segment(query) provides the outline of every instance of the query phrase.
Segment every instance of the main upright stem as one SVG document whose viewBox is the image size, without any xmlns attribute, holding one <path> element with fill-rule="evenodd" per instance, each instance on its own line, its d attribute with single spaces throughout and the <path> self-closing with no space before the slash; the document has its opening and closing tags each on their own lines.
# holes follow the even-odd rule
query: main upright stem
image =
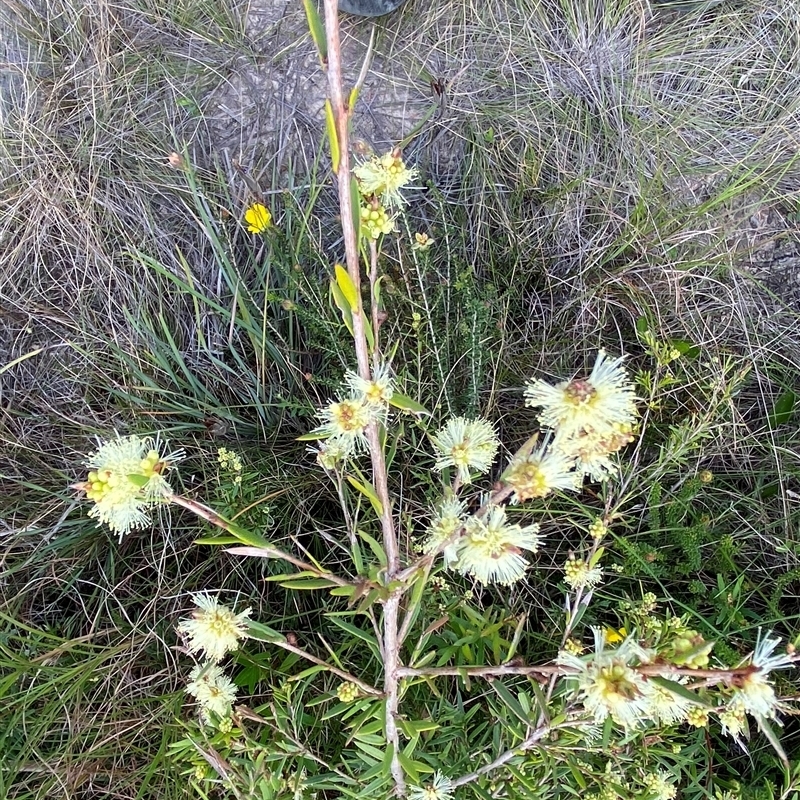
<svg viewBox="0 0 800 800">
<path fill-rule="evenodd" d="M 324 0 L 325 23 L 328 52 L 327 70 L 330 99 L 334 117 L 339 147 L 339 163 L 333 165 L 337 174 L 341 221 L 344 239 L 347 269 L 356 291 L 359 308 L 352 310 L 353 329 L 359 376 L 366 380 L 371 380 L 369 352 L 365 330 L 365 315 L 361 295 L 361 279 L 358 242 L 356 238 L 353 213 L 349 143 L 350 110 L 344 98 L 338 16 L 338 0 Z M 396 793 L 399 797 L 405 796 L 405 778 L 399 758 L 400 745 L 397 724 L 399 697 L 398 669 L 401 665 L 399 657 L 398 620 L 402 590 L 397 590 L 384 603 L 382 648 L 384 657 L 385 731 L 387 744 L 392 750 L 391 771 Z M 378 424 L 373 422 L 366 430 L 372 462 L 374 487 L 381 504 L 381 523 L 384 547 L 387 558 L 387 581 L 391 580 L 399 573 L 401 566 L 388 485 L 386 465 Z"/>
</svg>

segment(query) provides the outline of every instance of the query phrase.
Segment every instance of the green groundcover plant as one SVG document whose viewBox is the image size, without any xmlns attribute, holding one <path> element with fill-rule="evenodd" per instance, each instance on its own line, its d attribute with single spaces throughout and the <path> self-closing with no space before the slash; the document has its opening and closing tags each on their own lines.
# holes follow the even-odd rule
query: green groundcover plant
<svg viewBox="0 0 800 800">
<path fill-rule="evenodd" d="M 229 607 L 210 591 L 194 594 L 195 611 L 176 627 L 194 664 L 188 671 L 186 694 L 197 712 L 186 738 L 173 747 L 199 795 L 277 800 L 328 797 L 446 800 L 459 797 L 510 798 L 570 795 L 671 800 L 688 784 L 694 796 L 736 797 L 736 786 L 717 787 L 697 764 L 713 730 L 743 750 L 756 730 L 767 739 L 792 786 L 791 766 L 776 731 L 791 708 L 776 690 L 775 678 L 797 662 L 794 647 L 764 628 L 749 653 L 706 639 L 687 615 L 674 614 L 649 591 L 622 604 L 619 627 L 599 624 L 594 608 L 607 573 L 606 550 L 638 494 L 635 477 L 647 471 L 648 409 L 656 408 L 666 379 L 628 372 L 625 359 L 600 349 L 586 373 L 554 383 L 532 375 L 522 394 L 539 421 L 522 446 L 506 450 L 491 419 L 461 416 L 437 421 L 418 400 L 404 393 L 403 376 L 393 363 L 404 342 L 386 339 L 380 255 L 403 214 L 404 193 L 418 176 L 398 150 L 351 160 L 348 125 L 358 92 L 343 95 L 336 2 L 325 0 L 325 25 L 308 2 L 309 26 L 330 79 L 326 115 L 333 168 L 337 178 L 347 265 L 334 265 L 330 295 L 354 346 L 338 395 L 318 411 L 319 424 L 303 436 L 321 479 L 331 482 L 341 503 L 347 559 L 328 564 L 300 547 L 292 551 L 173 488 L 171 477 L 186 454 L 155 438 L 122 435 L 104 442 L 88 459 L 89 474 L 79 486 L 92 505 L 88 513 L 121 537 L 149 523 L 149 512 L 167 502 L 193 513 L 217 529 L 199 544 L 224 547 L 234 557 L 279 560 L 288 570 L 268 577 L 293 593 L 324 593 L 321 612 L 345 637 L 336 648 L 320 635 L 321 649 L 255 618 L 256 610 Z M 565 591 L 551 641 L 527 648 L 529 613 L 515 613 L 503 602 L 530 578 L 552 535 L 568 535 L 575 545 L 554 579 Z M 686 355 L 680 346 L 664 346 L 643 330 L 640 335 L 660 368 Z M 254 203 L 243 218 L 250 234 L 269 235 L 273 217 L 265 205 Z M 421 497 L 403 488 L 394 473 L 412 462 L 426 476 Z M 247 650 L 252 668 L 235 682 L 223 662 Z M 657 452 L 659 470 L 681 462 L 681 448 L 668 442 Z M 242 463 L 235 453 L 222 448 L 219 462 L 241 484 Z M 259 686 L 264 703 L 236 704 L 244 685 Z M 258 643 L 286 653 L 283 663 L 259 659 Z M 430 234 L 419 232 L 413 246 L 422 252 L 434 243 Z M 495 484 L 481 482 L 500 463 Z M 474 603 L 476 592 L 493 603 Z M 529 664 L 529 651 L 542 658 Z"/>
</svg>

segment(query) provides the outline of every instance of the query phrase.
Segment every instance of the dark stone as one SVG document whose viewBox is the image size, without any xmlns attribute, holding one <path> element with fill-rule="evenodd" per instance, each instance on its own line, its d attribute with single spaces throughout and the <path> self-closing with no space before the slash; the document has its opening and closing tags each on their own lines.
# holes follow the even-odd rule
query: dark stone
<svg viewBox="0 0 800 800">
<path fill-rule="evenodd" d="M 398 8 L 405 0 L 339 0 L 339 10 L 346 13 L 360 16 L 375 17 L 387 14 Z"/>
</svg>

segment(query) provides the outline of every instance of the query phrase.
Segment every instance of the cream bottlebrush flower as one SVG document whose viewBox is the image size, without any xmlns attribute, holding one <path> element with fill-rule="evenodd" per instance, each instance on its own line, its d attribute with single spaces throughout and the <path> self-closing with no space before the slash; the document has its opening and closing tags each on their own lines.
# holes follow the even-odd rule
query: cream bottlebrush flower
<svg viewBox="0 0 800 800">
<path fill-rule="evenodd" d="M 615 425 L 610 430 L 604 433 L 584 431 L 571 436 L 564 436 L 557 434 L 554 446 L 567 458 L 572 460 L 579 475 L 587 475 L 596 482 L 601 482 L 618 473 L 617 465 L 609 457 L 634 440 L 633 430 L 630 425 Z"/>
<path fill-rule="evenodd" d="M 452 780 L 438 771 L 434 775 L 432 782 L 418 787 L 409 787 L 407 795 L 408 800 L 451 800 L 453 793 Z"/>
<path fill-rule="evenodd" d="M 172 490 L 162 473 L 184 456 L 182 451 L 161 455 L 161 442 L 133 435 L 123 437 L 101 444 L 97 451 L 91 454 L 86 463 L 90 470 L 86 483 L 80 485 L 84 490 L 88 499 L 95 503 L 88 514 L 108 526 L 122 537 L 133 529 L 145 526 L 150 521 L 145 509 L 168 498 L 172 494 Z"/>
<path fill-rule="evenodd" d="M 572 555 L 567 561 L 564 566 L 565 576 L 565 581 L 572 590 L 583 588 L 593 589 L 601 583 L 603 576 L 602 568 L 599 566 L 590 567 L 586 561 L 577 559 Z"/>
<path fill-rule="evenodd" d="M 406 203 L 400 191 L 418 176 L 417 168 L 407 168 L 400 154 L 399 149 L 380 157 L 374 156 L 367 161 L 356 166 L 353 171 L 357 179 L 360 191 L 363 196 L 368 198 L 374 196 L 378 198 L 382 204 L 388 208 L 402 208 Z"/>
<path fill-rule="evenodd" d="M 732 683 L 734 691 L 728 705 L 729 710 L 736 711 L 740 710 L 760 719 L 775 719 L 777 711 L 783 708 L 768 678 L 769 673 L 774 670 L 786 668 L 793 665 L 797 659 L 785 653 L 773 655 L 774 650 L 780 643 L 780 639 L 759 633 L 754 653 L 739 666 L 751 666 L 754 670 L 743 676 L 737 676 Z"/>
<path fill-rule="evenodd" d="M 427 532 L 428 536 L 423 546 L 423 551 L 427 554 L 437 552 L 464 524 L 466 504 L 454 497 L 450 497 L 441 502 Z M 457 540 L 445 546 L 442 552 L 445 567 L 450 567 L 457 559 Z"/>
<path fill-rule="evenodd" d="M 239 641 L 247 635 L 247 620 L 251 613 L 250 607 L 237 615 L 227 607 L 219 603 L 217 599 L 205 593 L 199 593 L 192 596 L 193 601 L 198 608 L 193 613 L 191 619 L 181 621 L 178 626 L 178 631 L 188 636 L 190 652 L 204 651 L 207 658 L 215 662 L 221 660 L 227 653 L 238 649 Z"/>
<path fill-rule="evenodd" d="M 637 414 L 634 388 L 622 366 L 623 358 L 608 360 L 605 350 L 600 350 L 589 378 L 562 382 L 553 386 L 541 380 L 530 381 L 525 390 L 526 405 L 540 408 L 539 421 L 544 426 L 555 429 L 561 438 L 569 438 L 583 432 L 610 436 L 618 428 L 633 428 Z"/>
<path fill-rule="evenodd" d="M 593 628 L 596 649 L 593 654 L 580 658 L 564 650 L 559 653 L 557 663 L 575 670 L 576 674 L 567 678 L 576 682 L 580 700 L 587 712 L 591 714 L 597 724 L 602 724 L 609 716 L 626 729 L 633 729 L 652 719 L 651 712 L 653 685 L 637 672 L 633 667 L 650 661 L 653 654 L 641 647 L 632 637 L 628 637 L 618 648 L 611 650 L 605 649 L 605 639 L 603 629 Z"/>
<path fill-rule="evenodd" d="M 365 449 L 368 445 L 365 432 L 370 423 L 379 418 L 379 407 L 366 403 L 362 397 L 353 397 L 331 403 L 320 411 L 319 415 L 324 422 L 314 432 L 326 437 L 335 438 L 339 444 L 351 454 Z"/>
<path fill-rule="evenodd" d="M 727 708 L 719 713 L 718 717 L 721 724 L 723 735 L 728 735 L 737 740 L 743 733 L 747 738 L 749 735 L 749 729 L 745 712 L 742 708 Z"/>
<path fill-rule="evenodd" d="M 354 397 L 362 400 L 365 404 L 385 409 L 394 394 L 393 380 L 390 374 L 389 367 L 385 364 L 381 364 L 373 370 L 372 379 L 368 381 L 362 378 L 356 372 L 348 371 L 345 376 L 345 380 Z"/>
<path fill-rule="evenodd" d="M 688 721 L 691 710 L 697 708 L 699 704 L 692 702 L 689 698 L 675 693 L 663 686 L 653 683 L 650 707 L 650 715 L 656 723 L 667 726 L 679 724 Z M 669 680 L 681 684 L 687 683 L 687 676 L 669 676 Z"/>
<path fill-rule="evenodd" d="M 510 585 L 522 578 L 528 564 L 522 553 L 523 549 L 536 554 L 540 545 L 539 526 L 534 524 L 524 527 L 507 523 L 505 507 L 493 505 L 484 518 L 472 516 L 464 523 L 465 533 L 458 541 L 456 568 L 463 574 L 470 575 L 483 584 L 497 583 L 503 585 Z"/>
<path fill-rule="evenodd" d="M 582 483 L 582 475 L 574 471 L 574 459 L 551 447 L 545 445 L 526 457 L 514 458 L 500 480 L 515 490 L 511 502 L 518 503 L 534 498 L 542 498 L 555 490 L 563 490 L 576 491 Z"/>
<path fill-rule="evenodd" d="M 187 685 L 186 692 L 197 699 L 200 709 L 200 716 L 202 721 L 207 724 L 211 722 L 211 714 L 222 719 L 229 717 L 232 711 L 232 705 L 235 701 L 237 696 L 237 687 L 224 673 L 221 667 L 212 662 L 195 666 L 190 674 L 190 681 Z"/>
<path fill-rule="evenodd" d="M 498 449 L 499 443 L 494 427 L 488 421 L 480 419 L 469 420 L 463 417 L 456 417 L 449 420 L 441 430 L 431 437 L 437 457 L 435 469 L 440 470 L 450 466 L 456 467 L 459 480 L 463 483 L 470 483 L 470 468 L 479 473 L 485 473 L 490 469 Z"/>
<path fill-rule="evenodd" d="M 309 447 L 308 450 L 315 455 L 317 463 L 326 470 L 332 472 L 334 471 L 353 454 L 352 442 L 346 441 L 342 441 L 335 437 L 322 442 L 316 447 Z"/>
</svg>

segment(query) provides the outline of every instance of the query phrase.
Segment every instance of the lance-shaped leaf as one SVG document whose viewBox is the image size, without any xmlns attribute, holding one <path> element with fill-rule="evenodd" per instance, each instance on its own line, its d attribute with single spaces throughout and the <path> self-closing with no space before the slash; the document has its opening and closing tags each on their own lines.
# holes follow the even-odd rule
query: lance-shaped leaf
<svg viewBox="0 0 800 800">
<path fill-rule="evenodd" d="M 310 32 L 313 40 L 317 48 L 323 66 L 327 66 L 327 39 L 324 24 L 315 4 L 313 0 L 303 0 L 304 7 Z"/>
</svg>

